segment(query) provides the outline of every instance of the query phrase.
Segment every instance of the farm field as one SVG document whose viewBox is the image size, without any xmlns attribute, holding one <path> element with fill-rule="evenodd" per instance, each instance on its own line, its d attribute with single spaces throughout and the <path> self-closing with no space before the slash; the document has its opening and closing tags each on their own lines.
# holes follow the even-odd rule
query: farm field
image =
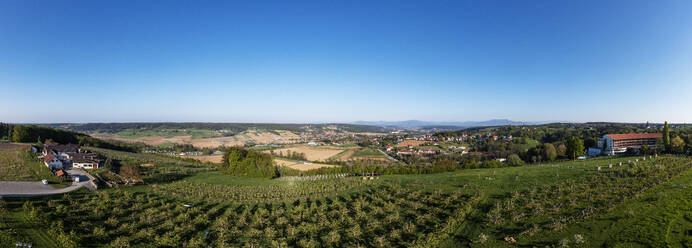
<svg viewBox="0 0 692 248">
<path fill-rule="evenodd" d="M 355 160 L 361 160 L 365 159 L 372 160 L 387 160 L 386 156 L 380 152 L 375 149 L 369 148 L 363 148 L 354 152 L 348 159 Z"/>
<path fill-rule="evenodd" d="M 284 166 L 295 169 L 303 171 L 325 167 L 333 167 L 334 165 L 327 164 L 321 163 L 317 163 L 305 164 L 304 161 L 296 161 L 288 159 L 276 157 L 275 156 L 274 160 L 277 166 Z M 180 156 L 183 158 L 190 158 L 198 160 L 202 162 L 209 162 L 217 164 L 221 164 L 223 159 L 223 155 L 204 155 L 202 156 Z"/>
<path fill-rule="evenodd" d="M 305 162 L 301 161 L 295 161 L 287 159 L 279 158 L 274 158 L 274 160 L 278 166 L 284 166 L 302 171 L 304 171 L 321 168 L 328 167 L 334 167 L 334 165 L 319 163 L 312 163 L 306 164 Z"/>
<path fill-rule="evenodd" d="M 427 143 L 430 143 L 430 141 L 409 140 L 405 140 L 395 145 L 395 147 L 401 148 L 404 147 L 409 147 L 409 146 L 413 147 L 417 147 Z"/>
<path fill-rule="evenodd" d="M 691 187 L 692 179 L 692 160 L 686 157 L 665 156 L 629 164 L 636 157 L 616 157 L 492 169 L 473 169 L 426 175 L 388 175 L 369 180 L 353 177 L 300 181 L 240 178 L 224 175 L 207 166 L 151 155 L 99 150 L 123 160 L 152 163 L 156 166 L 146 168 L 145 185 L 126 188 L 112 188 L 95 192 L 81 191 L 48 198 L 3 199 L 5 224 L 15 228 L 0 227 L 0 246 L 19 239 L 47 247 L 55 246 L 74 247 L 96 244 L 115 246 L 165 246 L 182 247 L 292 246 L 443 247 L 469 246 L 473 247 L 556 246 L 568 244 L 572 247 L 658 247 L 662 246 L 681 247 L 689 243 Z M 51 232 L 48 240 L 42 230 L 64 230 Z M 513 237 L 517 243 L 506 243 L 504 237 Z"/>
<path fill-rule="evenodd" d="M 208 162 L 220 164 L 221 163 L 223 159 L 223 155 L 203 155 L 199 156 L 181 156 L 179 157 L 186 158 L 190 158 L 198 160 L 202 162 Z"/>
<path fill-rule="evenodd" d="M 262 151 L 268 153 L 272 153 L 277 155 L 281 154 L 296 153 L 300 153 L 304 154 L 306 159 L 310 161 L 326 161 L 330 158 L 336 155 L 349 149 L 350 148 L 346 148 L 335 146 L 312 146 L 305 144 L 299 144 L 295 145 L 287 146 L 284 148 L 276 149 L 269 151 Z"/>
<path fill-rule="evenodd" d="M 364 148 L 356 146 L 312 146 L 304 144 L 297 144 L 295 145 L 288 145 L 283 148 L 263 151 L 265 152 L 280 156 L 281 153 L 285 156 L 290 153 L 302 153 L 308 161 L 327 162 L 335 161 L 340 162 L 360 160 L 386 160 L 386 157 L 381 153 L 371 148 Z"/>
<path fill-rule="evenodd" d="M 160 132 L 148 131 L 139 134 L 135 131 L 127 130 L 124 135 L 107 133 L 96 133 L 91 135 L 94 137 L 107 140 L 114 140 L 134 143 L 139 142 L 154 146 L 160 146 L 173 143 L 180 144 L 190 144 L 199 148 L 215 148 L 221 146 L 241 146 L 247 143 L 264 144 L 269 144 L 274 143 L 281 144 L 296 143 L 300 138 L 300 136 L 290 131 L 280 130 L 268 131 L 248 130 L 232 136 L 222 136 L 221 134 L 211 130 L 198 130 L 194 132 L 173 132 L 162 136 Z"/>
</svg>

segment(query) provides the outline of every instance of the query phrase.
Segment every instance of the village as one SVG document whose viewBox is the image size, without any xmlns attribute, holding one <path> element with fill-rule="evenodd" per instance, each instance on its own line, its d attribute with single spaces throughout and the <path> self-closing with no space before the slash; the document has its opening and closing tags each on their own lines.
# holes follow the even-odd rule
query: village
<svg viewBox="0 0 692 248">
<path fill-rule="evenodd" d="M 469 134 L 465 133 L 454 135 L 425 134 L 410 136 L 399 136 L 395 139 L 380 143 L 381 140 L 373 138 L 372 142 L 379 144 L 389 155 L 398 157 L 402 159 L 414 156 L 424 159 L 433 156 L 474 156 L 480 159 L 490 159 L 500 162 L 506 162 L 509 153 L 497 152 L 497 147 L 520 147 L 518 151 L 514 148 L 504 148 L 511 149 L 516 153 L 527 153 L 539 146 L 545 146 L 539 142 L 521 137 L 517 138 L 510 134 L 501 135 L 488 132 L 480 134 Z M 662 133 L 615 133 L 604 135 L 597 140 L 585 143 L 580 154 L 576 159 L 585 159 L 589 157 L 644 154 L 650 154 L 656 149 L 660 149 Z M 528 155 L 522 154 L 524 158 L 530 158 Z M 556 147 L 562 144 L 550 144 Z M 526 163 L 534 162 L 527 159 Z"/>
</svg>

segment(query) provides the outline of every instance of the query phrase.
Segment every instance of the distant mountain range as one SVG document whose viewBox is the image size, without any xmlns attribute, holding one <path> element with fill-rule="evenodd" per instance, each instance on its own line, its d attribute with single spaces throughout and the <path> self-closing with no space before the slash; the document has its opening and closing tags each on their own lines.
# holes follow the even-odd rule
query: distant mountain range
<svg viewBox="0 0 692 248">
<path fill-rule="evenodd" d="M 547 121 L 541 122 L 524 122 L 514 121 L 506 119 L 492 119 L 494 120 L 480 121 L 452 122 L 430 122 L 417 120 L 395 121 L 357 121 L 352 123 L 354 124 L 376 126 L 388 127 L 409 128 L 418 128 L 438 126 L 445 127 L 467 127 L 490 126 L 515 125 L 537 125 L 541 124 L 552 123 Z"/>
</svg>

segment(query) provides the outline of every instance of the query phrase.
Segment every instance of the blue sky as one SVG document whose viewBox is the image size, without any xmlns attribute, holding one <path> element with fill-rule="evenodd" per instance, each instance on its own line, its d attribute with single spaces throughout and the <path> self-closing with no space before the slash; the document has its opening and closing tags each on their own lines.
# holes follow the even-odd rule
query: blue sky
<svg viewBox="0 0 692 248">
<path fill-rule="evenodd" d="M 142 121 L 273 122 L 348 122 L 360 120 L 396 120 L 461 121 L 506 118 L 518 121 L 612 121 L 633 122 L 656 121 L 692 122 L 692 1 L 322 1 L 52 1 L 0 0 L 0 122 L 119 122 Z"/>
</svg>

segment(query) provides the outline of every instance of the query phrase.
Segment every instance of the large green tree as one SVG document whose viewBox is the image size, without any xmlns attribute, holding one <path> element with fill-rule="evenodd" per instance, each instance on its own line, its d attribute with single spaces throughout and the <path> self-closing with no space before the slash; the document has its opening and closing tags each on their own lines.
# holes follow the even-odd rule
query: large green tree
<svg viewBox="0 0 692 248">
<path fill-rule="evenodd" d="M 516 154 L 512 154 L 508 156 L 507 160 L 507 164 L 510 166 L 519 166 L 524 165 L 524 161 Z"/>
<path fill-rule="evenodd" d="M 545 145 L 545 151 L 544 149 L 545 155 L 545 159 L 547 159 L 549 161 L 554 161 L 557 157 L 558 156 L 557 151 L 554 145 L 550 143 L 549 143 Z"/>
<path fill-rule="evenodd" d="M 566 146 L 566 151 L 568 158 L 573 159 L 577 158 L 585 153 L 585 150 L 583 140 L 575 136 L 571 136 L 567 141 Z"/>
<path fill-rule="evenodd" d="M 669 127 L 667 121 L 664 123 L 662 140 L 665 151 L 670 151 L 671 145 L 670 134 Z"/>
<path fill-rule="evenodd" d="M 679 154 L 684 153 L 685 149 L 685 143 L 683 139 L 678 136 L 675 136 L 671 141 L 671 146 L 670 144 L 671 149 L 669 151 L 673 153 L 677 153 Z"/>
</svg>

